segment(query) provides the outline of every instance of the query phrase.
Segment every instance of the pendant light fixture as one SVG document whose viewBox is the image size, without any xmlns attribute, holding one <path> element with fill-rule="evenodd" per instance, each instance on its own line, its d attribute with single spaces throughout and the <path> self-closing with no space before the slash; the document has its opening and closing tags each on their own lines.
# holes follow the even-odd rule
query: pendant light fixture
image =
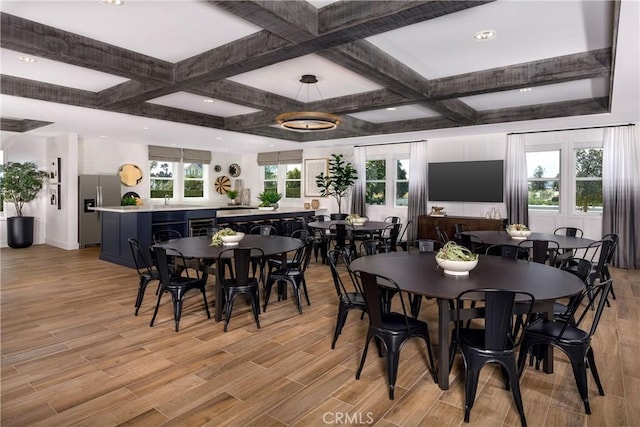
<svg viewBox="0 0 640 427">
<path fill-rule="evenodd" d="M 286 112 L 276 116 L 276 123 L 286 129 L 290 130 L 306 132 L 313 131 L 323 131 L 335 129 L 341 122 L 340 117 L 330 113 L 318 112 L 303 111 L 299 112 Z M 307 103 L 309 100 L 309 95 L 310 85 L 314 84 L 322 99 L 322 96 L 317 85 L 318 80 L 315 75 L 306 74 L 302 76 L 300 80 L 301 84 L 296 96 L 296 100 L 305 84 L 307 87 Z"/>
</svg>

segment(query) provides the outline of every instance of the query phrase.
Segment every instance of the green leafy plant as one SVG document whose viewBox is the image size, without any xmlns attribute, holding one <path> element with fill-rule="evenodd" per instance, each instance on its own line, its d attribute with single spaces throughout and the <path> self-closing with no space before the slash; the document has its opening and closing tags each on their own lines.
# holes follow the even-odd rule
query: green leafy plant
<svg viewBox="0 0 640 427">
<path fill-rule="evenodd" d="M 238 194 L 238 191 L 236 190 L 227 190 L 226 194 L 228 198 L 232 200 L 237 198 Z"/>
<path fill-rule="evenodd" d="M 262 207 L 268 207 L 280 201 L 282 197 L 282 194 L 272 190 L 265 190 L 257 196 L 261 202 L 259 206 Z"/>
<path fill-rule="evenodd" d="M 211 246 L 217 247 L 222 246 L 223 242 L 222 237 L 225 236 L 234 236 L 238 233 L 236 231 L 230 228 L 224 228 L 222 229 L 221 229 L 212 236 L 212 241 L 210 245 Z"/>
<path fill-rule="evenodd" d="M 131 195 L 132 196 L 123 197 L 121 200 L 121 206 L 135 206 L 137 205 L 137 201 L 135 197 Z"/>
<path fill-rule="evenodd" d="M 14 204 L 17 216 L 23 216 L 23 206 L 36 198 L 38 193 L 42 188 L 45 180 L 48 176 L 47 172 L 38 170 L 37 165 L 32 162 L 19 163 L 15 162 L 8 162 L 1 166 L 2 178 L 0 181 L 0 190 L 3 200 Z"/>
<path fill-rule="evenodd" d="M 342 213 L 341 210 L 342 199 L 346 196 L 358 177 L 357 172 L 350 162 L 345 161 L 342 154 L 332 154 L 332 158 L 329 161 L 329 174 L 325 176 L 324 172 L 316 176 L 316 184 L 321 190 L 321 197 L 331 196 L 335 198 L 338 206 L 338 213 Z"/>
<path fill-rule="evenodd" d="M 441 259 L 453 261 L 474 261 L 478 259 L 478 255 L 473 253 L 467 248 L 463 246 L 459 245 L 452 241 L 448 241 L 438 252 L 436 257 Z"/>
</svg>

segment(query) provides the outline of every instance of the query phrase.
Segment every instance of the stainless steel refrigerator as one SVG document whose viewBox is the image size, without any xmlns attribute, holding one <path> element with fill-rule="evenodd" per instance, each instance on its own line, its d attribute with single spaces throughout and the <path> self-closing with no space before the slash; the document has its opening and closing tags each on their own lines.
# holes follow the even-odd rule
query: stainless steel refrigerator
<svg viewBox="0 0 640 427">
<path fill-rule="evenodd" d="M 120 177 L 116 175 L 111 176 L 107 175 L 82 175 L 78 177 L 79 216 L 78 236 L 80 248 L 101 244 L 101 223 L 100 212 L 89 209 L 93 207 L 108 206 L 119 206 L 121 198 L 121 186 Z"/>
</svg>

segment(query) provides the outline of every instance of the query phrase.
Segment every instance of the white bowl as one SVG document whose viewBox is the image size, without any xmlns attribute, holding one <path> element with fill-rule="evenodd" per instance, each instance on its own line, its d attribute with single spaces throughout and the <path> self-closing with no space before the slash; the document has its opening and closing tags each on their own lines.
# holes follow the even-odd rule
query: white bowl
<svg viewBox="0 0 640 427">
<path fill-rule="evenodd" d="M 236 235 L 224 236 L 220 236 L 221 240 L 223 241 L 223 245 L 228 245 L 226 246 L 233 245 L 237 245 L 243 238 L 245 234 L 242 232 L 237 232 Z"/>
<path fill-rule="evenodd" d="M 461 261 L 449 260 L 443 259 L 436 257 L 436 261 L 439 266 L 443 269 L 445 274 L 453 276 L 461 276 L 468 275 L 470 271 L 476 267 L 478 263 L 478 259 L 471 261 Z"/>
<path fill-rule="evenodd" d="M 520 240 L 524 240 L 528 238 L 532 233 L 532 231 L 530 230 L 518 230 L 512 229 L 514 230 L 507 229 L 507 233 L 512 237 L 512 239 Z"/>
<path fill-rule="evenodd" d="M 367 221 L 367 219 L 365 218 L 359 218 L 351 220 L 352 225 L 364 225 Z"/>
</svg>

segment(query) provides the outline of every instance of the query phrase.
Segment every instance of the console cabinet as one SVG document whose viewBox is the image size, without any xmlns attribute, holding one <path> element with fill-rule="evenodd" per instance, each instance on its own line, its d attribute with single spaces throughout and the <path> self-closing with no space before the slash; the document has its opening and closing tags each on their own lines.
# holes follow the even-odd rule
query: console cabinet
<svg viewBox="0 0 640 427">
<path fill-rule="evenodd" d="M 445 231 L 450 239 L 453 239 L 455 232 L 454 225 L 458 223 L 466 224 L 469 231 L 484 230 L 503 230 L 507 224 L 507 219 L 489 219 L 482 217 L 454 216 L 448 216 L 440 217 L 425 215 L 421 215 L 418 219 L 418 239 L 427 239 L 438 240 L 435 227 L 438 226 Z"/>
</svg>

